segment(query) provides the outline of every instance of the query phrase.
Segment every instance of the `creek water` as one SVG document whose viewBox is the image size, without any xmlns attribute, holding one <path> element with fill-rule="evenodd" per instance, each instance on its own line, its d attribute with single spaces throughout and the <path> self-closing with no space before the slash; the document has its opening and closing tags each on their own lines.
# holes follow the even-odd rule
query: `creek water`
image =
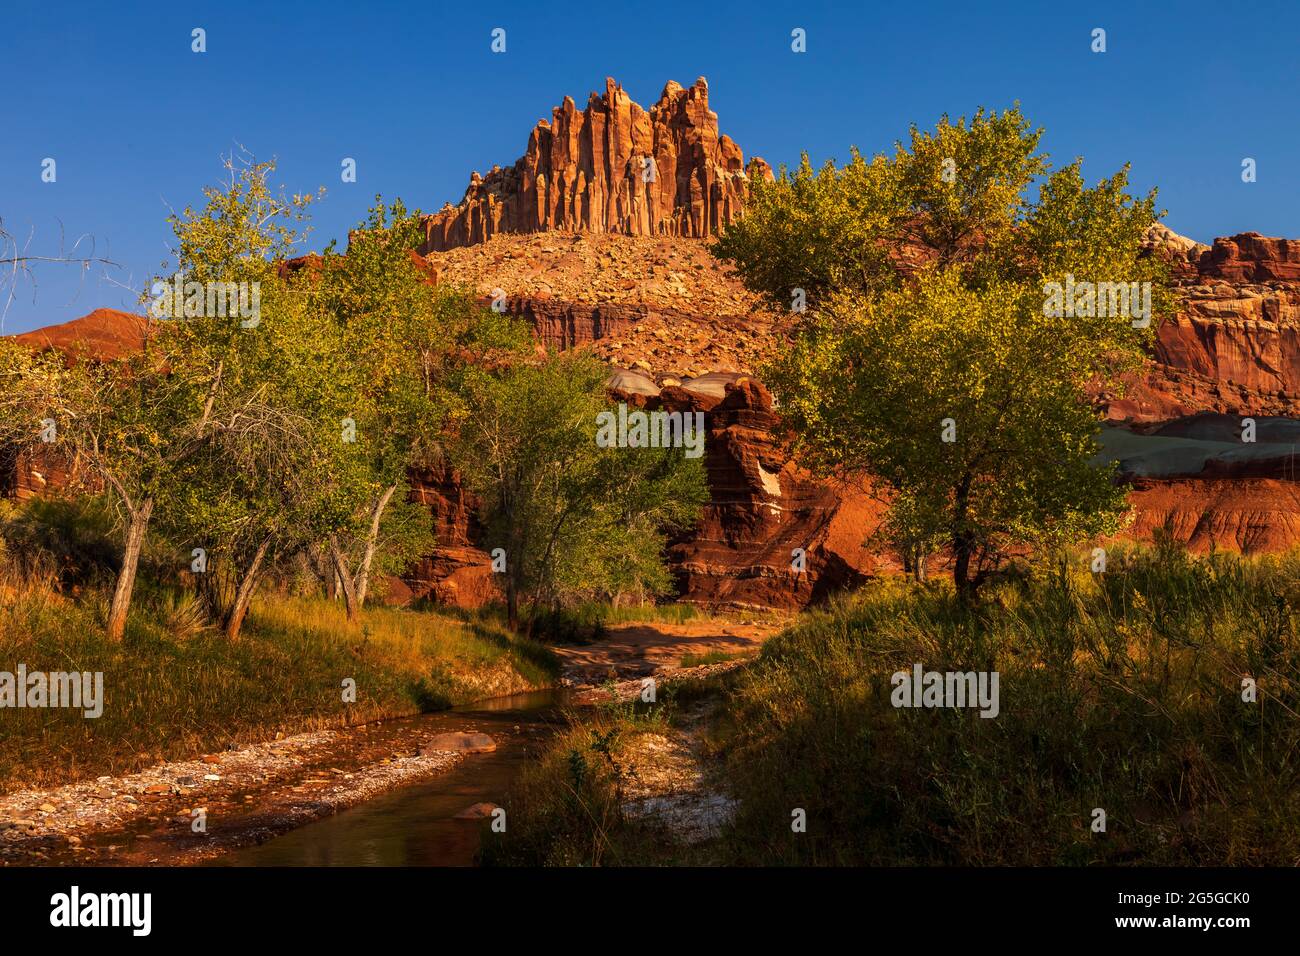
<svg viewBox="0 0 1300 956">
<path fill-rule="evenodd" d="M 492 735 L 498 748 L 490 753 L 465 755 L 454 767 L 420 783 L 398 788 L 333 816 L 320 819 L 258 845 L 231 852 L 206 864 L 214 866 L 473 866 L 485 820 L 455 818 L 476 802 L 501 803 L 518 775 L 564 720 L 560 710 L 564 702 L 562 692 L 542 691 L 489 700 L 411 719 L 421 730 L 452 731 L 481 731 Z"/>
</svg>

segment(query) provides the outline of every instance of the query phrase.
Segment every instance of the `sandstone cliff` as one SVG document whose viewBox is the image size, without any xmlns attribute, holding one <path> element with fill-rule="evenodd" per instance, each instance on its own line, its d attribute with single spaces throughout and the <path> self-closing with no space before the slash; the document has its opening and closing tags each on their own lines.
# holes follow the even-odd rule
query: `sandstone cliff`
<svg viewBox="0 0 1300 956">
<path fill-rule="evenodd" d="M 1149 237 L 1150 249 L 1169 260 L 1181 302 L 1177 314 L 1158 327 L 1154 360 L 1147 374 L 1134 382 L 1127 397 L 1107 404 L 1110 419 L 1141 424 L 1207 411 L 1241 414 L 1300 415 L 1300 241 L 1268 238 L 1252 233 L 1217 239 L 1212 246 L 1195 243 L 1157 226 Z"/>
<path fill-rule="evenodd" d="M 461 202 L 427 218 L 424 253 L 482 242 L 500 233 L 525 233 L 554 230 L 694 237 L 712 236 L 742 212 L 748 175 L 771 176 L 770 167 L 755 158 L 746 170 L 741 149 L 718 129 L 717 114 L 709 109 L 707 81 L 701 77 L 688 89 L 670 81 L 648 112 L 634 102 L 613 79 L 607 79 L 604 94 L 593 93 L 581 111 L 568 96 L 553 112 L 552 121 L 540 120 L 530 135 L 524 155 L 509 168 L 494 167 L 485 177 L 475 172 Z"/>
</svg>

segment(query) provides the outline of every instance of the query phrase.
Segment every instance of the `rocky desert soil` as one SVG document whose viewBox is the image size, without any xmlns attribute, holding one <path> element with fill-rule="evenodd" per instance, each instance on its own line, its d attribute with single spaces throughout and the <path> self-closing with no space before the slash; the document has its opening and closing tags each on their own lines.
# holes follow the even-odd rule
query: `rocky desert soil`
<svg viewBox="0 0 1300 956">
<path fill-rule="evenodd" d="M 634 369 L 660 378 L 690 378 L 716 371 L 753 373 L 773 356 L 782 338 L 783 321 L 746 290 L 730 267 L 713 258 L 704 239 L 553 232 L 532 234 L 501 234 L 479 244 L 429 254 L 426 258 L 438 279 L 464 283 L 486 299 L 499 290 L 512 299 L 602 307 L 636 307 L 639 317 L 634 323 L 585 344 L 597 355 L 617 368 Z"/>
<path fill-rule="evenodd" d="M 579 685 L 574 702 L 593 703 L 608 699 L 635 700 L 641 695 L 646 676 L 656 680 L 656 692 L 743 667 L 782 626 L 775 622 L 742 621 L 738 622 L 710 622 L 629 624 L 611 629 L 608 639 L 589 646 L 560 649 L 567 678 Z M 621 758 L 635 771 L 625 786 L 624 810 L 631 819 L 653 821 L 681 844 L 692 846 L 716 837 L 738 807 L 708 751 L 703 738 L 719 704 L 714 696 L 690 698 L 664 730 L 639 734 L 629 742 Z M 716 663 L 682 666 L 687 655 L 701 657 L 713 653 L 736 656 Z"/>
</svg>

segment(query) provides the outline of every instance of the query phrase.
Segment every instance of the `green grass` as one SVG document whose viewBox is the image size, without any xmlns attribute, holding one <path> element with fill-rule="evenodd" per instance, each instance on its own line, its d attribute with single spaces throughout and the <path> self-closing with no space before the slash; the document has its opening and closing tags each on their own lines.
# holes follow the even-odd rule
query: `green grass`
<svg viewBox="0 0 1300 956">
<path fill-rule="evenodd" d="M 789 612 L 753 610 L 738 614 L 717 614 L 692 604 L 671 602 L 659 603 L 647 602 L 615 605 L 607 602 L 585 602 L 571 607 L 540 611 L 533 622 L 533 636 L 539 640 L 557 644 L 588 644 L 604 639 L 610 627 L 626 624 L 649 623 L 657 624 L 718 623 L 778 623 L 789 618 Z M 499 605 L 493 605 L 474 612 L 458 612 L 467 617 L 505 623 L 505 609 Z"/>
<path fill-rule="evenodd" d="M 606 703 L 579 714 L 570 714 L 571 725 L 551 739 L 541 758 L 522 772 L 504 803 L 509 823 L 506 834 L 485 834 L 479 860 L 486 866 L 569 866 L 688 865 L 704 859 L 691 848 L 677 846 L 665 828 L 645 819 L 633 820 L 624 813 L 624 791 L 637 774 L 637 740 L 643 735 L 664 733 L 674 706 L 671 691 L 665 692 L 658 707 L 649 709 L 630 703 Z"/>
<path fill-rule="evenodd" d="M 7 709 L 0 711 L 0 790 L 52 785 L 104 774 L 129 772 L 162 759 L 175 759 L 288 733 L 444 708 L 458 703 L 553 685 L 557 667 L 553 656 L 541 644 L 516 638 L 492 622 L 462 619 L 433 612 L 376 607 L 367 609 L 359 627 L 349 627 L 341 605 L 323 600 L 264 594 L 256 600 L 241 640 L 233 645 L 209 628 L 177 592 L 141 590 L 124 641 L 116 645 L 103 639 L 104 596 L 96 590 L 74 600 L 42 587 L 0 590 L 0 670 L 14 671 L 21 662 L 31 671 L 103 671 L 104 715 L 94 720 L 67 709 Z M 343 703 L 342 681 L 356 680 L 357 703 Z"/>
<path fill-rule="evenodd" d="M 1221 554 L 1197 560 L 1170 546 L 1112 554 L 1105 577 L 1087 574 L 1085 562 L 1041 568 L 1021 580 L 992 585 L 974 608 L 960 603 L 946 583 L 878 582 L 803 617 L 767 643 L 754 663 L 706 682 L 723 705 L 707 739 L 741 807 L 734 823 L 701 859 L 713 864 L 910 865 L 1296 865 L 1300 855 L 1300 555 L 1250 559 Z M 560 741 L 520 794 L 509 837 L 496 852 L 516 862 L 680 862 L 684 851 L 669 840 L 650 840 L 608 808 L 614 782 L 584 800 L 602 811 L 598 830 L 563 801 L 576 799 L 568 758 L 610 732 L 636 729 L 602 719 Z M 971 710 L 894 708 L 890 676 L 919 662 L 928 670 L 998 670 L 1001 714 L 988 720 Z M 1259 702 L 1242 701 L 1242 677 L 1258 680 Z M 791 832 L 793 810 L 806 811 L 807 832 Z M 1104 834 L 1091 829 L 1097 807 L 1107 814 Z"/>
<path fill-rule="evenodd" d="M 1197 561 L 1169 547 L 1113 559 L 1103 580 L 1079 571 L 1047 572 L 989 593 L 974 611 L 959 604 L 948 588 L 885 584 L 809 617 L 766 644 L 757 665 L 739 679 L 719 739 L 742 810 L 725 852 L 729 861 L 802 864 L 1050 864 L 1294 865 L 1300 857 L 1300 640 L 1300 558 L 1249 560 L 1223 555 Z M 985 720 L 972 711 L 900 709 L 890 703 L 890 675 L 919 661 L 932 670 L 998 670 L 1002 714 Z M 1241 683 L 1246 674 L 1259 680 L 1260 703 L 1243 703 Z M 792 809 L 807 810 L 807 834 L 790 832 Z M 1094 808 L 1107 813 L 1106 833 L 1091 832 Z"/>
</svg>

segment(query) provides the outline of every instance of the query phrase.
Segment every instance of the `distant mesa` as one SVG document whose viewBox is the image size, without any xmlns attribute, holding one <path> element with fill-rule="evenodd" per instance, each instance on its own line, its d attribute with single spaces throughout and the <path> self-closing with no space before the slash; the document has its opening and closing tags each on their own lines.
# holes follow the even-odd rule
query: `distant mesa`
<svg viewBox="0 0 1300 956">
<path fill-rule="evenodd" d="M 149 334 L 150 322 L 146 317 L 108 308 L 99 308 L 80 318 L 13 336 L 14 340 L 38 350 L 54 348 L 69 356 L 82 355 L 99 360 L 115 360 L 141 351 Z"/>
<path fill-rule="evenodd" d="M 584 110 L 579 111 L 570 96 L 552 111 L 552 121 L 540 120 L 530 135 L 525 154 L 508 168 L 494 167 L 485 177 L 474 171 L 462 202 L 425 218 L 424 254 L 480 243 L 500 233 L 528 233 L 552 230 L 702 238 L 716 234 L 742 213 L 749 176 L 773 177 L 769 164 L 755 157 L 746 166 L 741 148 L 718 131 L 718 115 L 708 108 L 708 84 L 702 76 L 688 89 L 671 80 L 649 112 L 638 106 L 612 77 L 606 80 L 604 94 L 592 93 Z"/>
</svg>

